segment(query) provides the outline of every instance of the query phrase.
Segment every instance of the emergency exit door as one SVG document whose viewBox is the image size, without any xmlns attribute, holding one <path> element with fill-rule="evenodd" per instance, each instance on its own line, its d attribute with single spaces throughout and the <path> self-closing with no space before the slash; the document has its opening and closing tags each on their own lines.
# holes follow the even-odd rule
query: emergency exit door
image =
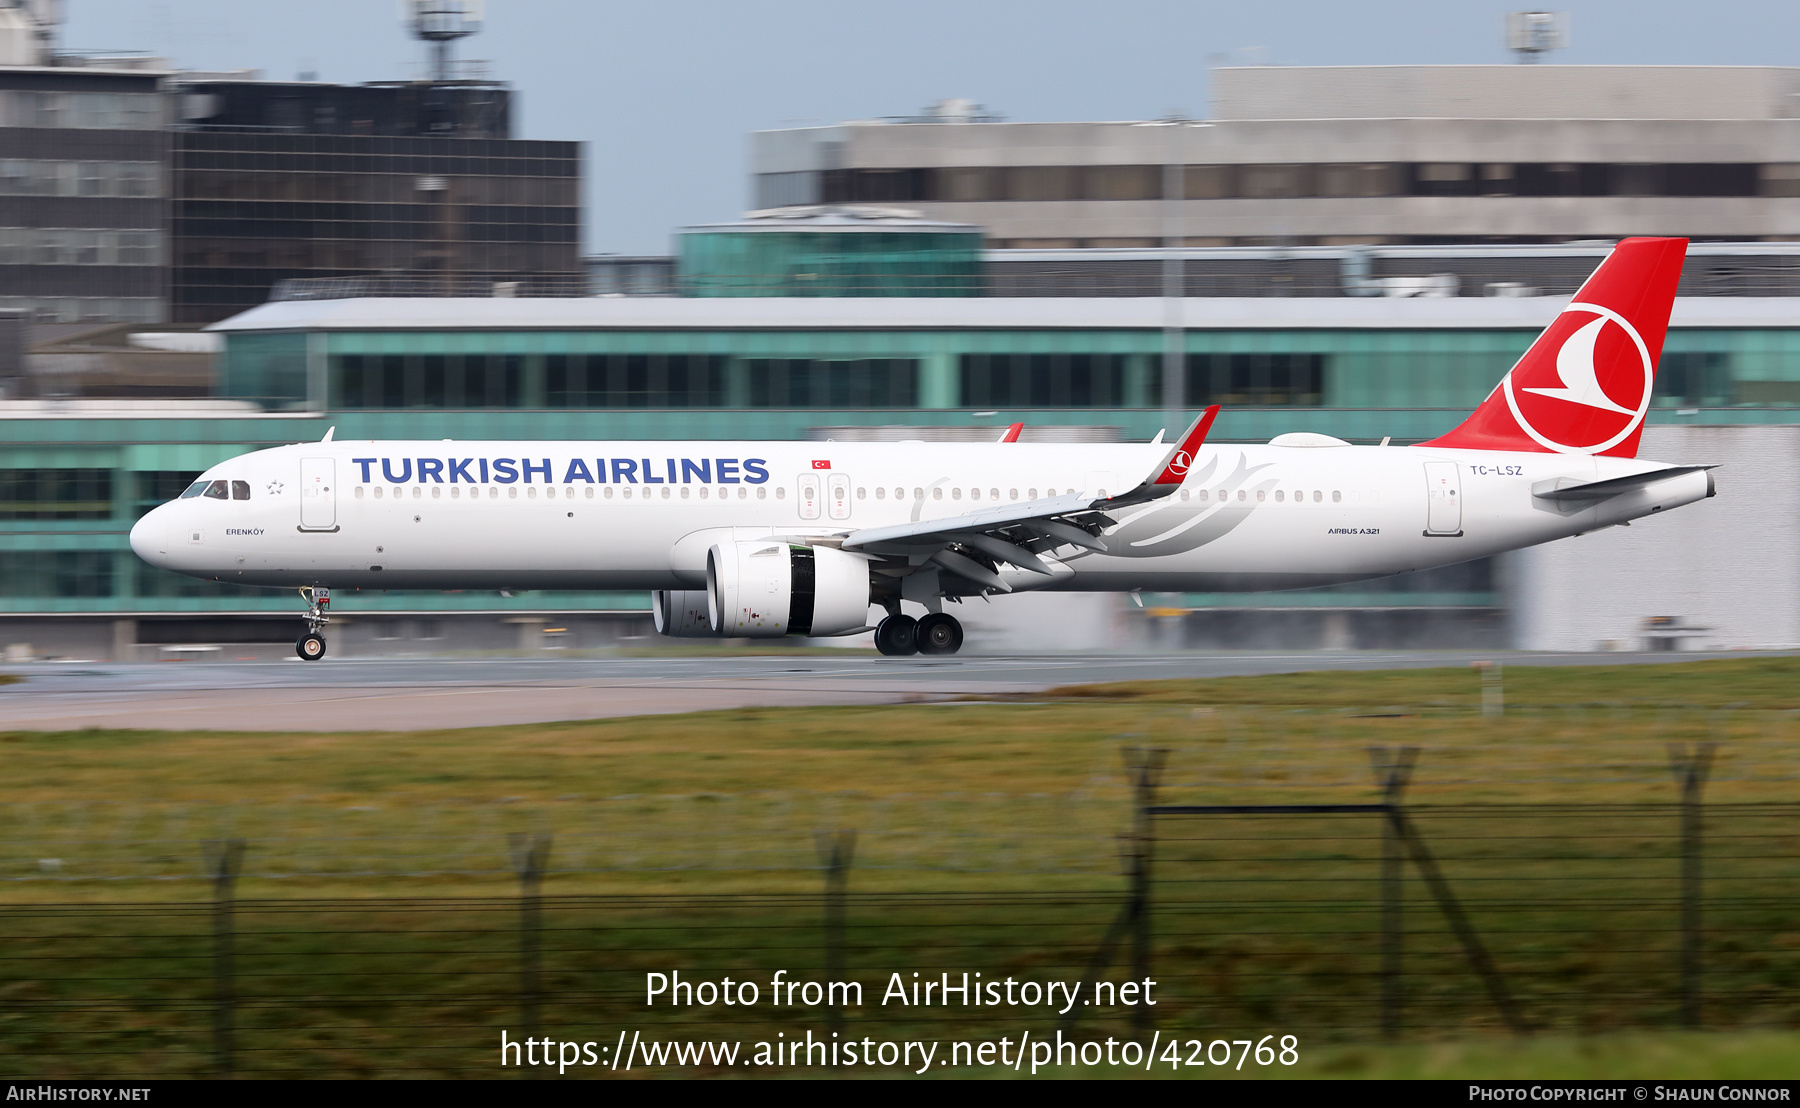
<svg viewBox="0 0 1800 1108">
<path fill-rule="evenodd" d="M 817 520 L 821 513 L 821 492 L 819 476 L 809 472 L 800 475 L 798 479 L 798 507 L 800 518 L 804 520 Z"/>
<path fill-rule="evenodd" d="M 1426 535 L 1456 536 L 1462 534 L 1462 516 L 1460 490 L 1460 467 L 1455 462 L 1428 462 L 1424 465 L 1428 487 Z"/>
<path fill-rule="evenodd" d="M 833 472 L 828 479 L 828 513 L 832 520 L 844 520 L 851 517 L 851 482 L 848 475 L 840 472 Z"/>
<path fill-rule="evenodd" d="M 335 518 L 335 460 L 330 458 L 302 458 L 301 463 L 300 502 L 300 529 L 304 531 L 332 531 L 337 529 Z"/>
</svg>

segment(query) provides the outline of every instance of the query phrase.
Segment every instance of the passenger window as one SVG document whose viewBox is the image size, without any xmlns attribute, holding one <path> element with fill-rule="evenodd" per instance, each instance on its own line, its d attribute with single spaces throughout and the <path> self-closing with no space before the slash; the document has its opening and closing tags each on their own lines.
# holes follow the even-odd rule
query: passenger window
<svg viewBox="0 0 1800 1108">
<path fill-rule="evenodd" d="M 960 500 L 962 497 L 962 492 L 960 488 L 956 488 L 952 490 L 952 500 Z"/>
<path fill-rule="evenodd" d="M 943 494 L 943 490 L 940 486 L 932 490 L 934 499 L 942 499 Z"/>
<path fill-rule="evenodd" d="M 1313 499 L 1315 503 L 1323 501 L 1323 494 L 1322 490 L 1313 490 Z"/>
<path fill-rule="evenodd" d="M 1275 499 L 1278 503 L 1285 501 L 1285 491 L 1277 489 L 1275 493 Z"/>
<path fill-rule="evenodd" d="M 1237 499 L 1241 502 L 1247 500 L 1247 490 L 1239 489 L 1237 493 Z"/>
<path fill-rule="evenodd" d="M 885 487 L 878 487 L 876 490 L 876 500 L 885 500 L 886 496 L 886 492 Z"/>
<path fill-rule="evenodd" d="M 1334 503 L 1341 502 L 1342 496 L 1341 491 L 1334 490 L 1332 494 L 1332 499 Z"/>
<path fill-rule="evenodd" d="M 197 497 L 203 494 L 209 486 L 209 482 L 205 480 L 201 480 L 193 483 L 185 490 L 181 493 L 179 498 L 184 499 Z"/>
<path fill-rule="evenodd" d="M 999 490 L 997 489 L 990 489 L 990 499 L 997 501 L 1000 499 Z"/>
<path fill-rule="evenodd" d="M 230 486 L 232 499 L 246 501 L 251 498 L 250 487 L 248 481 L 232 480 Z"/>
<path fill-rule="evenodd" d="M 364 486 L 359 485 L 355 487 L 354 496 L 357 499 L 363 499 L 365 495 L 365 491 Z"/>
<path fill-rule="evenodd" d="M 1257 499 L 1260 503 L 1266 499 L 1266 490 L 1257 490 Z"/>
<path fill-rule="evenodd" d="M 1008 490 L 1008 499 L 1016 502 L 1019 498 L 1018 489 L 1014 488 Z"/>
<path fill-rule="evenodd" d="M 208 498 L 212 498 L 224 500 L 229 498 L 229 489 L 228 482 L 223 480 L 217 480 L 210 483 L 203 494 Z"/>
<path fill-rule="evenodd" d="M 1035 488 L 1027 489 L 1028 495 L 1028 499 L 1033 500 L 1038 499 L 1038 494 Z"/>
<path fill-rule="evenodd" d="M 776 488 L 776 498 L 779 500 L 785 499 L 785 486 Z M 762 490 L 759 488 L 759 499 L 762 495 Z"/>
</svg>

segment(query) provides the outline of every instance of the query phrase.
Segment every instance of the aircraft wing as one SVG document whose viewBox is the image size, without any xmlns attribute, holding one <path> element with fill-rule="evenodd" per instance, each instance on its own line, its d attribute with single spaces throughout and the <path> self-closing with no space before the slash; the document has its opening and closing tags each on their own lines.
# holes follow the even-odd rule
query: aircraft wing
<svg viewBox="0 0 1800 1108">
<path fill-rule="evenodd" d="M 921 559 L 955 575 L 1001 591 L 1012 591 L 994 570 L 1002 562 L 1046 577 L 1054 573 L 1039 555 L 1067 544 L 1102 553 L 1108 548 L 1098 533 L 1116 522 L 1105 514 L 1109 509 L 1145 503 L 1176 492 L 1219 409 L 1213 405 L 1202 414 L 1141 484 L 1125 493 L 1107 498 L 1078 493 L 977 510 L 958 516 L 864 529 L 847 534 L 840 543 L 844 550 Z"/>
</svg>

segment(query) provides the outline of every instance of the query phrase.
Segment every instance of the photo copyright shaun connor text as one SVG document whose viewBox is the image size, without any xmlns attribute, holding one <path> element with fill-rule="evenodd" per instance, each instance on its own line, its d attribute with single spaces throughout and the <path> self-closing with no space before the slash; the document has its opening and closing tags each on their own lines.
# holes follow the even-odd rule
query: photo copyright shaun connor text
<svg viewBox="0 0 1800 1108">
<path fill-rule="evenodd" d="M 1246 1069 L 1294 1066 L 1299 1060 L 1298 1037 L 1270 1033 L 1259 1037 L 1193 1038 L 1154 1031 L 1148 1041 L 1110 1037 L 1085 1038 L 1026 1029 L 964 1039 L 893 1039 L 851 1032 L 779 1031 L 741 1039 L 665 1039 L 641 1030 L 619 1031 L 612 1042 L 500 1031 L 501 1067 L 623 1071 L 675 1067 L 901 1067 L 922 1075 L 934 1067 L 997 1066 L 1034 1074 L 1047 1067 L 1129 1067 L 1147 1070 L 1207 1066 Z M 677 971 L 645 973 L 642 995 L 646 1009 L 759 1009 L 800 1015 L 826 1009 L 858 1013 L 987 1008 L 1011 1014 L 1067 1016 L 1077 1008 L 1127 1012 L 1155 1007 L 1156 980 L 1070 982 L 987 978 L 980 973 L 890 974 L 881 982 L 798 980 L 782 969 L 765 979 L 692 980 Z"/>
</svg>

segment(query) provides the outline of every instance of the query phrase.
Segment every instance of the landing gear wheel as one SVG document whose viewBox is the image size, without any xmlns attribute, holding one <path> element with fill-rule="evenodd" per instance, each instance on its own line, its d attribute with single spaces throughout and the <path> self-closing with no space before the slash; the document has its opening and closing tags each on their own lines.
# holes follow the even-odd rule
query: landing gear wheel
<svg viewBox="0 0 1800 1108">
<path fill-rule="evenodd" d="M 915 633 L 918 650 L 925 655 L 951 655 L 957 653 L 963 642 L 964 635 L 959 621 L 953 616 L 943 613 L 936 613 L 924 617 L 918 621 Z"/>
<path fill-rule="evenodd" d="M 906 614 L 885 617 L 876 628 L 874 639 L 879 653 L 885 656 L 909 656 L 917 653 L 919 648 L 915 633 L 918 622 Z"/>
<path fill-rule="evenodd" d="M 316 661 L 322 658 L 326 652 L 326 641 L 322 635 L 309 631 L 301 636 L 296 642 L 296 652 L 301 659 L 308 661 Z"/>
</svg>

